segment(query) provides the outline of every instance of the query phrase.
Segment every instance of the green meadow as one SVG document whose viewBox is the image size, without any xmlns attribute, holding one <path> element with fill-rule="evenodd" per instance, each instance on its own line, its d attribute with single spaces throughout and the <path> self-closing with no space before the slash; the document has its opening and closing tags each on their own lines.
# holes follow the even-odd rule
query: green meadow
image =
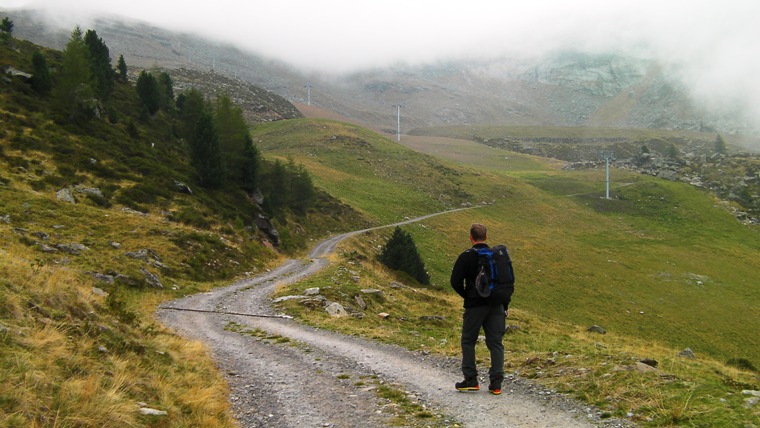
<svg viewBox="0 0 760 428">
<path fill-rule="evenodd" d="M 401 273 L 386 273 L 374 259 L 391 230 L 382 230 L 357 237 L 342 245 L 333 266 L 316 277 L 278 292 L 285 295 L 307 287 L 325 287 L 335 300 L 351 306 L 351 299 L 362 287 L 385 290 L 386 298 L 369 303 L 366 317 L 339 321 L 291 302 L 285 309 L 315 324 L 457 357 L 461 302 L 448 285 L 448 273 L 457 254 L 468 247 L 467 230 L 473 221 L 487 224 L 491 243 L 505 243 L 510 249 L 518 278 L 509 323 L 516 327 L 507 338 L 508 364 L 514 371 L 608 409 L 609 415 L 628 416 L 638 423 L 657 425 L 731 426 L 759 422 L 757 410 L 743 408 L 742 389 L 758 389 L 760 360 L 760 231 L 738 223 L 721 202 L 693 186 L 613 169 L 610 199 L 606 199 L 604 170 L 565 171 L 555 162 L 451 138 L 411 137 L 402 144 L 350 125 L 330 121 L 304 120 L 256 126 L 254 136 L 267 158 L 292 159 L 306 166 L 317 185 L 379 222 L 389 223 L 425 214 L 469 205 L 473 208 L 434 217 L 403 227 L 413 235 L 432 279 L 432 287 L 422 288 Z M 628 371 L 640 359 L 658 360 L 659 374 Z M 347 271 L 360 272 L 361 282 L 354 285 L 345 277 Z M 585 332 L 593 324 L 606 329 L 606 336 Z M 428 324 L 416 321 L 432 314 L 445 318 Z M 688 347 L 696 354 L 694 360 L 677 355 Z M 372 316 L 372 312 L 392 314 L 386 321 Z M 391 287 L 401 282 L 410 288 Z"/>
</svg>

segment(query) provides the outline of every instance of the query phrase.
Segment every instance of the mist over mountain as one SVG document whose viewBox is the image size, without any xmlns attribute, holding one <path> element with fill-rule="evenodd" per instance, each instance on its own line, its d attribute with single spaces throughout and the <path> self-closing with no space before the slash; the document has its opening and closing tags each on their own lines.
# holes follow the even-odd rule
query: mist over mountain
<svg viewBox="0 0 760 428">
<path fill-rule="evenodd" d="M 302 71 L 283 62 L 265 58 L 229 44 L 221 44 L 192 35 L 170 31 L 141 22 L 110 18 L 99 18 L 88 24 L 108 44 L 113 60 L 123 53 L 129 67 L 146 68 L 189 69 L 214 72 L 227 77 L 247 81 L 297 103 L 308 103 L 330 110 L 384 132 L 395 133 L 399 110 L 401 133 L 420 127 L 477 124 L 677 129 L 739 134 L 756 134 L 759 129 L 744 106 L 693 99 L 691 90 L 676 70 L 664 66 L 653 59 L 622 54 L 562 50 L 533 57 L 502 57 L 487 59 L 452 60 L 416 65 L 402 64 L 341 74 L 332 74 Z M 6 13 L 15 22 L 14 35 L 39 44 L 62 49 L 72 28 L 56 27 L 29 11 Z"/>
</svg>

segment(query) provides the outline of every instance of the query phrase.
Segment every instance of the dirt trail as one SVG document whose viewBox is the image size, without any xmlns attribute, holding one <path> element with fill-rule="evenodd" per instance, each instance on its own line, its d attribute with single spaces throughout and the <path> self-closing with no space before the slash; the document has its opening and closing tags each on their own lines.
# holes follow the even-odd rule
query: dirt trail
<svg viewBox="0 0 760 428">
<path fill-rule="evenodd" d="M 218 366 L 225 375 L 231 388 L 231 401 L 236 416 L 242 427 L 371 427 L 388 426 L 394 407 L 378 399 L 368 378 L 375 376 L 384 382 L 402 385 L 408 396 L 423 405 L 433 413 L 445 415 L 450 425 L 516 427 L 564 427 L 623 426 L 607 419 L 603 424 L 590 408 L 556 394 L 547 394 L 521 379 L 510 376 L 505 381 L 503 395 L 495 396 L 483 391 L 476 393 L 459 393 L 452 386 L 462 376 L 456 360 L 419 354 L 397 347 L 303 326 L 293 320 L 278 317 L 271 308 L 269 296 L 278 284 L 291 283 L 317 272 L 327 264 L 326 257 L 342 239 L 365 231 L 356 231 L 322 241 L 312 251 L 307 261 L 289 260 L 271 272 L 237 282 L 229 286 L 167 303 L 157 312 L 158 319 L 185 337 L 202 341 L 209 347 Z M 242 331 L 256 329 L 288 339 L 288 344 L 279 344 Z M 216 313 L 229 312 L 262 315 L 257 317 Z M 217 312 L 203 313 L 178 310 L 182 308 Z M 419 221 L 430 215 L 400 223 Z M 236 331 L 226 328 L 235 322 Z"/>
</svg>

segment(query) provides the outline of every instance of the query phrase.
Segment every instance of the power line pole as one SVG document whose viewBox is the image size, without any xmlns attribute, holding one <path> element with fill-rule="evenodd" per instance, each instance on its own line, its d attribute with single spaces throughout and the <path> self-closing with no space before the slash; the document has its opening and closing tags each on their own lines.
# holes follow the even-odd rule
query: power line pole
<svg viewBox="0 0 760 428">
<path fill-rule="evenodd" d="M 307 84 L 306 86 L 305 84 L 305 88 L 307 88 L 307 105 L 311 105 L 310 101 L 311 95 L 310 97 L 311 85 Z"/>
<path fill-rule="evenodd" d="M 396 105 L 397 109 L 397 141 L 401 142 L 400 141 L 400 109 L 401 105 Z"/>
<path fill-rule="evenodd" d="M 605 198 L 610 200 L 610 159 L 614 159 L 614 155 L 612 152 L 608 152 L 604 151 L 606 152 L 602 152 L 602 156 L 605 160 L 606 164 L 606 194 Z"/>
</svg>

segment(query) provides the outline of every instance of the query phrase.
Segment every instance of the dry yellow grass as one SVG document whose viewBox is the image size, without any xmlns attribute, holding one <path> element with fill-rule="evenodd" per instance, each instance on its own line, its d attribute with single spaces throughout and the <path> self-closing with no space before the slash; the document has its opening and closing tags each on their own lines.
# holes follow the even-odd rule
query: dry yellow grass
<svg viewBox="0 0 760 428">
<path fill-rule="evenodd" d="M 218 427 L 236 426 L 229 409 L 227 386 L 202 344 L 186 341 L 151 324 L 148 317 L 134 325 L 128 325 L 112 317 L 107 309 L 107 298 L 94 292 L 92 278 L 66 266 L 37 263 L 37 254 L 10 237 L 7 229 L 0 232 L 0 240 L 3 244 L 0 262 L 0 324 L 5 330 L 0 335 L 3 351 L 0 355 L 0 398 L 4 404 L 0 408 L 0 426 L 63 427 L 197 426 Z M 140 401 L 170 413 L 163 421 L 159 419 L 149 420 L 138 413 Z M 150 296 L 149 305 L 153 308 L 161 297 Z"/>
</svg>

